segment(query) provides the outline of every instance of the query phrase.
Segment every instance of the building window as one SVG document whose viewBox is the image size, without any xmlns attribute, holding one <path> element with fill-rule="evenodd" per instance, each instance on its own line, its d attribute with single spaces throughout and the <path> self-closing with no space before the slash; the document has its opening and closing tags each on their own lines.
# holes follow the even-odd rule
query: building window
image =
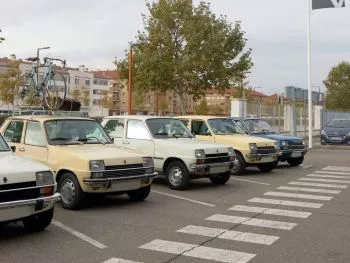
<svg viewBox="0 0 350 263">
<path fill-rule="evenodd" d="M 89 86 L 90 84 L 90 79 L 86 79 L 85 81 L 85 85 Z"/>
<path fill-rule="evenodd" d="M 75 80 L 75 85 L 79 85 L 79 78 L 76 77 Z"/>
</svg>

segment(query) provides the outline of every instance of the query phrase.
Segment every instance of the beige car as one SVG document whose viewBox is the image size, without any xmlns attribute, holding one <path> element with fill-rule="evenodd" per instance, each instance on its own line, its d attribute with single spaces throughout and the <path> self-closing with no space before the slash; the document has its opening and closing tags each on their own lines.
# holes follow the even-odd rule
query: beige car
<svg viewBox="0 0 350 263">
<path fill-rule="evenodd" d="M 269 172 L 276 166 L 279 150 L 278 143 L 272 140 L 247 135 L 239 126 L 230 120 L 224 117 L 206 116 L 179 116 L 177 118 L 190 128 L 192 133 L 200 140 L 211 141 L 226 144 L 234 148 L 237 156 L 238 164 L 232 170 L 232 174 L 240 174 L 248 166 L 256 166 L 263 172 Z"/>
<path fill-rule="evenodd" d="M 76 209 L 80 207 L 86 194 L 128 193 L 130 199 L 136 201 L 144 200 L 149 195 L 152 181 L 158 175 L 154 170 L 153 159 L 133 150 L 121 149 L 115 146 L 100 124 L 95 120 L 84 118 L 44 116 L 16 116 L 6 120 L 0 130 L 8 142 L 18 155 L 31 158 L 48 165 L 53 170 L 58 186 L 58 190 L 61 194 L 61 205 L 67 209 Z"/>
</svg>

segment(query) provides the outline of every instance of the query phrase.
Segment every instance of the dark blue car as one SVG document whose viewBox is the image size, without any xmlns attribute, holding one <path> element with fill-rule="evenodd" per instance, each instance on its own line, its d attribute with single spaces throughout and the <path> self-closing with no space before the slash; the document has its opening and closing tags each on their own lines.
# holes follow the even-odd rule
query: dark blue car
<svg viewBox="0 0 350 263">
<path fill-rule="evenodd" d="M 321 133 L 321 143 L 322 145 L 329 144 L 343 144 L 350 145 L 350 120 L 348 119 L 333 119 L 325 125 Z"/>
<path fill-rule="evenodd" d="M 234 121 L 238 124 L 250 135 L 257 136 L 277 141 L 280 147 L 280 152 L 278 161 L 283 162 L 288 162 L 292 166 L 298 166 L 304 161 L 304 157 L 307 152 L 307 147 L 304 140 L 299 137 L 277 134 L 268 123 L 267 121 L 257 118 L 237 118 L 231 117 L 230 119 Z"/>
</svg>

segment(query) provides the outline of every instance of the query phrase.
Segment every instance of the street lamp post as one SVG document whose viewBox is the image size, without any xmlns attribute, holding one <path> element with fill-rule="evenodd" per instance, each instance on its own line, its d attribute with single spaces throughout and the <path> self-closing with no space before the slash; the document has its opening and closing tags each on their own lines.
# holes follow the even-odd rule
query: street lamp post
<svg viewBox="0 0 350 263">
<path fill-rule="evenodd" d="M 129 55 L 129 61 L 128 65 L 129 69 L 129 73 L 128 90 L 128 114 L 131 115 L 132 113 L 132 73 L 133 69 L 132 65 L 133 61 L 133 54 L 132 56 L 133 51 L 133 47 L 139 46 L 142 44 L 138 43 L 132 43 L 130 44 Z"/>
<path fill-rule="evenodd" d="M 40 84 L 39 83 L 39 75 L 40 59 L 39 54 L 40 50 L 50 49 L 50 47 L 41 47 L 43 48 L 38 48 L 37 51 L 37 58 L 36 65 L 37 63 L 36 68 L 36 85 Z"/>
</svg>

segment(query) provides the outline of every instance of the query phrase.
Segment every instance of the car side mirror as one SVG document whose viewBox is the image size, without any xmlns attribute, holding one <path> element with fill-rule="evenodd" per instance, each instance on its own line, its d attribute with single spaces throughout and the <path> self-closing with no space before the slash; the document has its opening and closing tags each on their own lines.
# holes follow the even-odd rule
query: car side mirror
<svg viewBox="0 0 350 263">
<path fill-rule="evenodd" d="M 12 146 L 10 147 L 12 151 L 12 152 L 16 152 L 16 146 Z"/>
</svg>

